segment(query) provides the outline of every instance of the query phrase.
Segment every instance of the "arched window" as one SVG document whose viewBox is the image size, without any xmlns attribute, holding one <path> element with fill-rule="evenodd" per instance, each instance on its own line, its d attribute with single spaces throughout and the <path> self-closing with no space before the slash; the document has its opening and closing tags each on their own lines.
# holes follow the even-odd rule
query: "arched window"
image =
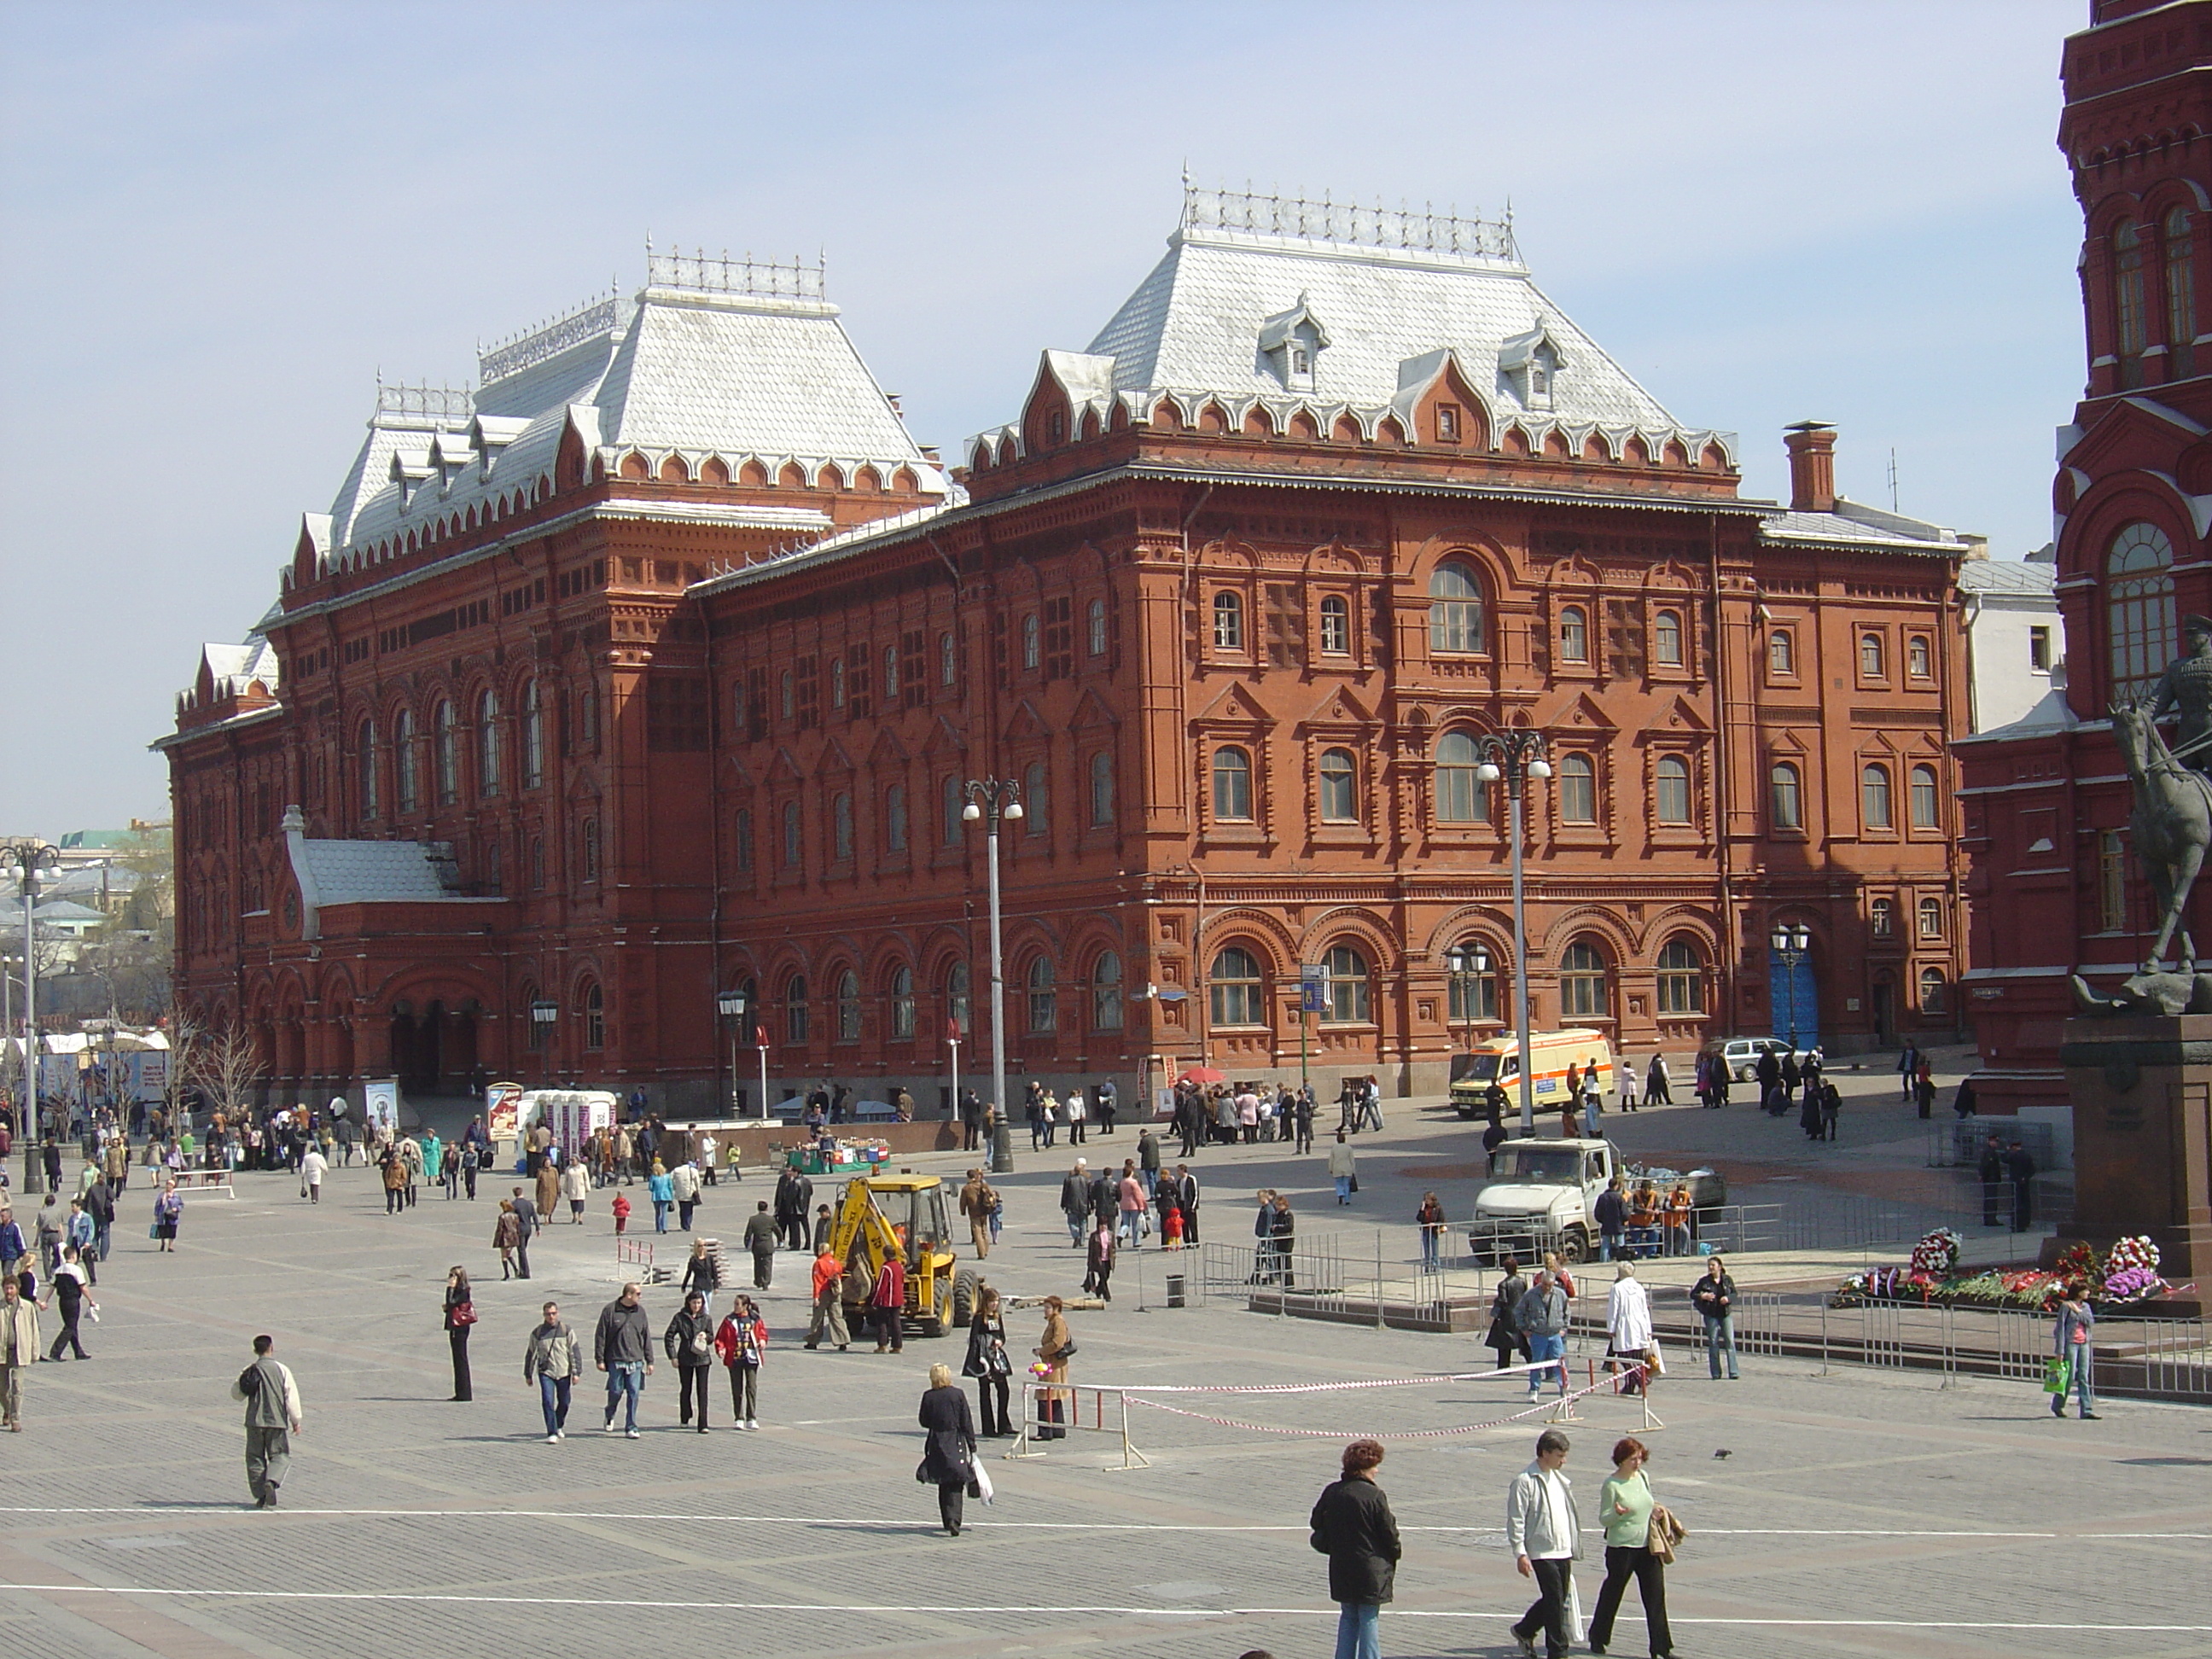
<svg viewBox="0 0 2212 1659">
<path fill-rule="evenodd" d="M 1911 769 L 1910 776 L 1910 809 L 1911 826 L 1917 830 L 1935 830 L 1940 828 L 1940 794 L 1936 772 L 1933 767 L 1917 763 Z"/>
<path fill-rule="evenodd" d="M 1948 981 L 1944 970 L 1940 968 L 1931 967 L 1922 969 L 1918 979 L 1920 1006 L 1923 1013 L 1940 1014 L 1945 1012 L 1948 997 Z"/>
<path fill-rule="evenodd" d="M 908 1040 L 915 1036 L 916 1027 L 916 1010 L 914 975 L 910 968 L 902 964 L 893 969 L 890 980 L 891 1034 L 895 1039 Z"/>
<path fill-rule="evenodd" d="M 957 650 L 954 635 L 948 631 L 940 634 L 939 642 L 939 665 L 941 686 L 949 688 L 956 686 L 957 679 Z"/>
<path fill-rule="evenodd" d="M 1915 635 L 1910 637 L 1907 643 L 1908 658 L 1907 667 L 1908 673 L 1911 678 L 1925 679 L 1933 677 L 1933 661 L 1931 643 L 1926 636 Z"/>
<path fill-rule="evenodd" d="M 846 706 L 846 665 L 842 656 L 831 658 L 830 679 L 830 703 L 833 709 L 842 710 Z"/>
<path fill-rule="evenodd" d="M 373 820 L 380 812 L 377 732 L 375 722 L 372 720 L 363 722 L 360 729 L 357 757 L 361 817 Z"/>
<path fill-rule="evenodd" d="M 1025 769 L 1023 780 L 1024 833 L 1027 837 L 1036 838 L 1047 836 L 1049 826 L 1049 805 L 1047 766 L 1042 761 L 1030 763 Z"/>
<path fill-rule="evenodd" d="M 782 866 L 788 871 L 799 868 L 802 857 L 802 829 L 800 804 L 796 799 L 785 801 L 781 810 Z"/>
<path fill-rule="evenodd" d="M 971 1018 L 969 970 L 965 962 L 954 962 L 946 975 L 945 994 L 945 1006 L 948 1018 L 956 1026 L 964 1039 L 970 1028 Z"/>
<path fill-rule="evenodd" d="M 1940 899 L 1930 896 L 1922 898 L 1917 904 L 1918 936 L 1924 940 L 1941 940 L 1944 933 L 1943 906 Z"/>
<path fill-rule="evenodd" d="M 453 705 L 448 701 L 441 701 L 434 714 L 434 773 L 437 798 L 441 805 L 454 805 L 458 794 L 458 748 L 457 723 Z"/>
<path fill-rule="evenodd" d="M 2165 283 L 2166 307 L 2167 380 L 2171 381 L 2194 377 L 2193 343 L 2197 331 L 2193 270 L 2193 218 L 2187 207 L 2175 206 L 2163 220 Z"/>
<path fill-rule="evenodd" d="M 1322 598 L 1320 606 L 1320 649 L 1326 654 L 1348 654 L 1350 651 L 1350 619 L 1348 602 L 1340 595 Z"/>
<path fill-rule="evenodd" d="M 1777 629 L 1770 633 L 1768 649 L 1770 675 L 1781 678 L 1790 678 L 1795 675 L 1794 637 L 1790 629 Z"/>
<path fill-rule="evenodd" d="M 1039 665 L 1041 656 L 1041 641 L 1039 618 L 1035 612 L 1024 616 L 1022 625 L 1023 667 L 1035 671 Z"/>
<path fill-rule="evenodd" d="M 522 704 L 522 788 L 536 789 L 543 784 L 544 752 L 543 723 L 539 687 L 534 678 L 525 684 Z"/>
<path fill-rule="evenodd" d="M 1891 775 L 1887 765 L 1874 762 L 1864 766 L 1862 772 L 1862 805 L 1863 826 L 1869 830 L 1887 830 L 1893 826 Z"/>
<path fill-rule="evenodd" d="M 488 687 L 480 696 L 477 707 L 478 728 L 479 791 L 485 797 L 497 796 L 501 787 L 502 768 L 497 692 Z"/>
<path fill-rule="evenodd" d="M 1094 963 L 1091 975 L 1091 1024 L 1094 1030 L 1121 1030 L 1125 1014 L 1121 959 L 1116 952 L 1103 951 Z"/>
<path fill-rule="evenodd" d="M 1218 1027 L 1255 1025 L 1266 1024 L 1262 981 L 1258 961 L 1250 952 L 1233 945 L 1217 953 L 1209 973 L 1212 1024 Z"/>
<path fill-rule="evenodd" d="M 415 725 L 411 711 L 402 710 L 395 720 L 393 744 L 396 766 L 398 811 L 402 814 L 413 814 L 419 805 L 419 779 Z"/>
<path fill-rule="evenodd" d="M 2164 531 L 2149 522 L 2136 521 L 2123 527 L 2114 538 L 2107 561 L 2106 603 L 2113 694 L 2122 696 L 2140 697 L 2159 676 L 2173 649 L 2175 618 L 2172 544 Z"/>
<path fill-rule="evenodd" d="M 905 850 L 907 844 L 907 809 L 902 786 L 892 785 L 886 790 L 884 799 L 884 838 L 886 849 L 896 853 Z"/>
<path fill-rule="evenodd" d="M 1674 756 L 1662 756 L 1658 759 L 1656 769 L 1655 806 L 1656 821 L 1664 826 L 1686 826 L 1692 823 L 1690 765 L 1685 758 Z"/>
<path fill-rule="evenodd" d="M 1341 748 L 1325 750 L 1320 759 L 1318 772 L 1320 818 L 1328 823 L 1350 823 L 1358 821 L 1356 762 L 1351 751 Z"/>
<path fill-rule="evenodd" d="M 1878 680 L 1884 678 L 1886 672 L 1884 642 L 1881 633 L 1870 630 L 1862 633 L 1859 641 L 1859 671 L 1862 678 L 1871 680 Z"/>
<path fill-rule="evenodd" d="M 1795 763 L 1778 762 L 1771 765 L 1770 778 L 1770 815 L 1773 830 L 1796 831 L 1803 829 L 1801 773 Z"/>
<path fill-rule="evenodd" d="M 1579 605 L 1564 607 L 1559 615 L 1559 657 L 1562 661 L 1578 664 L 1588 662 L 1589 652 L 1589 632 L 1587 613 Z"/>
<path fill-rule="evenodd" d="M 857 1042 L 861 1035 L 861 1003 L 857 974 L 848 969 L 840 975 L 836 989 L 837 1038 L 840 1042 Z"/>
<path fill-rule="evenodd" d="M 1253 816 L 1251 763 L 1246 750 L 1230 744 L 1216 749 L 1212 762 L 1212 811 L 1217 820 L 1250 821 Z"/>
<path fill-rule="evenodd" d="M 585 1048 L 595 1052 L 605 1047 L 605 999 L 602 988 L 595 981 L 586 983 L 581 1000 L 584 1012 Z"/>
<path fill-rule="evenodd" d="M 1657 1012 L 1661 1017 L 1692 1015 L 1703 1012 L 1703 963 L 1696 946 L 1688 941 L 1677 939 L 1662 948 L 1657 959 Z"/>
<path fill-rule="evenodd" d="M 1502 954 L 1479 938 L 1471 936 L 1444 953 L 1448 975 L 1448 1017 L 1451 1023 L 1469 1023 L 1498 1018 L 1498 977 L 1504 968 Z M 1486 960 L 1490 971 L 1479 973 L 1474 963 Z"/>
<path fill-rule="evenodd" d="M 1561 1012 L 1564 1018 L 1605 1018 L 1608 1011 L 1606 960 L 1596 947 L 1585 940 L 1577 940 L 1563 952 L 1559 977 L 1561 991 Z"/>
<path fill-rule="evenodd" d="M 1480 653 L 1485 648 L 1483 588 L 1471 567 L 1456 560 L 1439 564 L 1431 579 L 1429 589 L 1430 645 L 1432 652 L 1440 653 Z"/>
<path fill-rule="evenodd" d="M 1049 957 L 1041 955 L 1031 960 L 1026 975 L 1028 1029 L 1031 1034 L 1047 1034 L 1056 1030 L 1057 1001 L 1054 966 Z"/>
<path fill-rule="evenodd" d="M 964 799 L 962 781 L 956 775 L 949 775 L 943 780 L 941 790 L 941 837 L 945 846 L 957 845 L 962 839 Z"/>
<path fill-rule="evenodd" d="M 1242 596 L 1233 592 L 1223 591 L 1215 593 L 1212 602 L 1214 647 L 1219 651 L 1242 651 L 1244 641 L 1243 611 Z"/>
<path fill-rule="evenodd" d="M 793 1044 L 802 1044 L 807 1042 L 809 1034 L 808 990 L 805 976 L 794 975 L 787 980 L 784 989 L 784 1000 L 786 1010 L 787 1042 Z"/>
<path fill-rule="evenodd" d="M 1869 926 L 1871 936 L 1879 939 L 1893 938 L 1894 930 L 1894 903 L 1890 898 L 1884 896 L 1872 899 L 1869 908 Z"/>
<path fill-rule="evenodd" d="M 1109 639 L 1107 608 L 1104 600 L 1095 599 L 1089 602 L 1086 611 L 1086 648 L 1090 657 L 1099 658 L 1107 655 Z"/>
<path fill-rule="evenodd" d="M 851 860 L 854 853 L 854 824 L 851 798 L 848 793 L 841 792 L 834 795 L 832 811 L 833 840 L 833 859 L 841 862 Z"/>
<path fill-rule="evenodd" d="M 1481 822 L 1487 817 L 1487 793 L 1476 775 L 1481 756 L 1475 738 L 1462 731 L 1449 731 L 1438 740 L 1436 754 L 1435 777 L 1435 817 L 1440 823 L 1471 823 Z"/>
<path fill-rule="evenodd" d="M 1587 755 L 1569 754 L 1561 757 L 1558 775 L 1558 795 L 1560 822 L 1571 824 L 1595 824 L 1597 821 L 1597 803 L 1594 761 Z"/>
<path fill-rule="evenodd" d="M 2131 389 L 2142 384 L 2142 358 L 2148 343 L 2144 269 L 2146 252 L 2142 233 L 2130 222 L 2119 226 L 2113 235 L 2114 273 L 2115 355 L 2118 358 L 2122 387 Z"/>
<path fill-rule="evenodd" d="M 1355 947 L 1339 945 L 1327 952 L 1323 963 L 1329 1009 L 1321 1017 L 1325 1023 L 1343 1024 L 1367 1023 L 1370 1018 L 1370 970 L 1367 961 Z"/>
<path fill-rule="evenodd" d="M 1669 610 L 1661 610 L 1656 617 L 1653 632 L 1655 661 L 1662 665 L 1679 666 L 1683 665 L 1683 630 L 1680 613 Z"/>
<path fill-rule="evenodd" d="M 1110 750 L 1102 750 L 1092 754 L 1090 765 L 1091 822 L 1093 827 L 1111 826 L 1115 817 L 1115 759 Z"/>
</svg>

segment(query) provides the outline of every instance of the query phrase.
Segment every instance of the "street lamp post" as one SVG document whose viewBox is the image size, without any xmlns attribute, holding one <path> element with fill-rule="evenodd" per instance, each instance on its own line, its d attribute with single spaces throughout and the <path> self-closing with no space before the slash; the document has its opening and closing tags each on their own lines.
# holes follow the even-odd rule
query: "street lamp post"
<svg viewBox="0 0 2212 1659">
<path fill-rule="evenodd" d="M 1515 1024 L 1517 1038 L 1522 1134 L 1526 1137 L 1534 1134 L 1534 1115 L 1527 972 L 1528 947 L 1525 914 L 1523 863 L 1525 784 L 1528 779 L 1545 780 L 1552 775 L 1540 733 L 1527 728 L 1513 728 L 1503 733 L 1486 734 L 1478 739 L 1476 779 L 1487 785 L 1504 779 L 1508 786 L 1514 939 Z"/>
<path fill-rule="evenodd" d="M 36 840 L 24 839 L 0 845 L 0 869 L 16 885 L 23 907 L 24 948 L 24 1086 L 25 1194 L 42 1191 L 38 1152 L 40 1123 L 39 1106 L 40 1045 L 36 1019 L 35 911 L 42 876 L 59 864 L 56 849 Z"/>
<path fill-rule="evenodd" d="M 991 1164 L 993 1173 L 1007 1174 L 1013 1171 L 1012 1141 L 1006 1097 L 1004 983 L 999 849 L 1000 820 L 1018 821 L 1024 815 L 1018 782 L 992 777 L 966 781 L 963 791 L 967 799 L 962 814 L 963 823 L 987 821 L 988 902 L 991 958 L 991 1018 L 992 1078 L 997 1117 Z"/>
<path fill-rule="evenodd" d="M 719 1014 L 724 1022 L 728 1022 L 730 1030 L 728 1085 L 726 1094 L 726 1115 L 735 1118 L 735 1080 L 738 1060 L 738 1042 L 747 1006 L 747 998 L 743 990 L 728 990 L 719 994 L 717 1000 Z"/>
<path fill-rule="evenodd" d="M 1802 921 L 1793 926 L 1777 921 L 1769 938 L 1770 947 L 1785 969 L 1786 1004 L 1790 1047 L 1793 1055 L 1798 1048 L 1798 1023 L 1796 1002 L 1796 970 L 1808 957 L 1811 940 L 1808 928 Z"/>
</svg>

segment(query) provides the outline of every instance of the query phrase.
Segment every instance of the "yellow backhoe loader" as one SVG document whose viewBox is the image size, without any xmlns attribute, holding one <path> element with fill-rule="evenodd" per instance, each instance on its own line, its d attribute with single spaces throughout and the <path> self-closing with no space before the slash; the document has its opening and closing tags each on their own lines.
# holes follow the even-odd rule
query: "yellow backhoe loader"
<svg viewBox="0 0 2212 1659">
<path fill-rule="evenodd" d="M 854 1177 L 841 1184 L 830 1232 L 831 1247 L 849 1268 L 857 1261 L 865 1263 L 872 1283 L 889 1255 L 896 1255 L 905 1265 L 905 1315 L 924 1335 L 940 1336 L 951 1329 L 965 1328 L 972 1317 L 979 1275 L 974 1268 L 960 1269 L 951 1247 L 945 1188 L 938 1176 L 902 1174 Z M 848 1315 L 856 1319 L 866 1310 L 850 1299 L 848 1278 Z"/>
</svg>

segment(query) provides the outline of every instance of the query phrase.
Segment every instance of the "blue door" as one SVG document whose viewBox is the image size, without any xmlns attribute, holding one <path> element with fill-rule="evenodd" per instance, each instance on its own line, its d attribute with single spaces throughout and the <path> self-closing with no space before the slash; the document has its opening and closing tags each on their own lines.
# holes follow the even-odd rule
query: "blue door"
<svg viewBox="0 0 2212 1659">
<path fill-rule="evenodd" d="M 1794 969 L 1786 966 L 1779 952 L 1769 951 L 1771 1036 L 1788 1041 L 1794 1031 L 1797 1048 L 1808 1050 L 1819 1043 L 1818 985 L 1810 951 L 1807 952 Z"/>
</svg>

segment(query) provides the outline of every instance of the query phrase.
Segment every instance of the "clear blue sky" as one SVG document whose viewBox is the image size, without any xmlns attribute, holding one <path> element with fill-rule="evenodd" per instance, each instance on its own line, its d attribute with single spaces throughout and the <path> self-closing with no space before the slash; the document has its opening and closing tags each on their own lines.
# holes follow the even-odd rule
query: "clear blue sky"
<svg viewBox="0 0 2212 1659">
<path fill-rule="evenodd" d="M 1859 3 L 893 5 L 348 3 L 163 4 L 0 4 L 0 278 L 8 395 L 0 400 L 0 548 L 9 678 L 32 694 L 0 727 L 0 831 L 56 834 L 167 811 L 165 769 L 143 745 L 166 730 L 203 640 L 238 640 L 270 603 L 302 511 L 327 509 L 384 376 L 458 384 L 473 376 L 473 349 L 641 273 L 644 240 L 786 257 L 823 251 L 850 331 L 921 441 L 945 446 L 1013 415 L 1042 347 L 1080 348 L 1155 260 L 1178 210 L 1178 177 L 1497 212 L 1510 197 L 1523 253 L 1551 295 L 1685 422 L 1741 432 L 1750 494 L 1784 490 L 1779 428 L 1806 416 L 1837 422 L 1844 493 L 1884 503 L 1893 447 L 1904 510 L 1987 535 L 2012 557 L 2048 539 L 2052 434 L 2081 390 L 2075 212 L 2054 138 L 2060 40 L 2086 21 L 2086 0 Z"/>
</svg>

